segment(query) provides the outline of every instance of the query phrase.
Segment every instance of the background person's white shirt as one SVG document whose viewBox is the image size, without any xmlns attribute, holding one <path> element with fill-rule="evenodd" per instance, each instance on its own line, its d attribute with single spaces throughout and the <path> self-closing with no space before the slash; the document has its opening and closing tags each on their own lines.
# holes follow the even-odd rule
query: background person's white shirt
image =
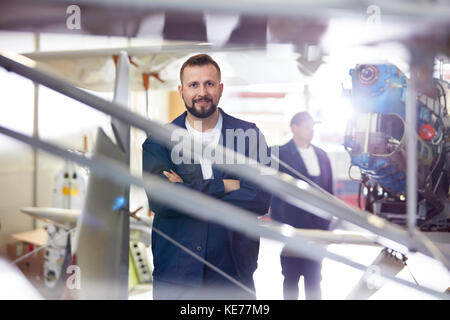
<svg viewBox="0 0 450 320">
<path fill-rule="evenodd" d="M 219 112 L 219 117 L 217 123 L 215 127 L 205 132 L 198 131 L 191 127 L 187 119 L 185 120 L 185 124 L 188 131 L 190 135 L 193 135 L 197 139 L 201 139 L 202 142 L 207 144 L 209 149 L 212 150 L 217 146 L 220 139 L 222 127 L 222 123 L 223 121 L 222 116 Z M 207 160 L 200 157 L 199 161 L 201 166 L 203 178 L 205 180 L 214 178 L 212 168 L 211 162 Z"/>
<path fill-rule="evenodd" d="M 301 156 L 305 165 L 309 175 L 314 177 L 319 176 L 321 175 L 320 167 L 317 155 L 313 147 L 311 145 L 307 148 L 303 148 L 297 147 L 297 149 Z"/>
</svg>

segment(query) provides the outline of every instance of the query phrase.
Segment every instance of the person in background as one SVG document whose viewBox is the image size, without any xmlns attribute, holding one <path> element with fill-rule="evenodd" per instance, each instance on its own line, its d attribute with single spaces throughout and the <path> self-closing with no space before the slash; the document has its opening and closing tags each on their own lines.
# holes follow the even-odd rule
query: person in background
<svg viewBox="0 0 450 320">
<path fill-rule="evenodd" d="M 300 177 L 283 165 L 283 162 L 306 177 L 308 179 L 332 194 L 332 173 L 330 161 L 325 151 L 311 144 L 314 133 L 314 120 L 308 112 L 299 112 L 293 116 L 290 125 L 293 137 L 288 143 L 279 147 L 280 171 L 286 173 L 298 179 Z M 305 291 L 306 299 L 321 299 L 321 290 L 320 286 L 321 278 L 321 263 L 302 257 L 290 255 L 288 251 L 283 249 L 281 256 L 282 273 L 284 277 L 283 288 L 284 299 L 289 300 L 298 300 L 298 287 L 300 276 L 304 275 Z M 284 223 L 288 224 L 296 228 L 328 230 L 331 221 L 319 217 L 288 203 L 273 195 L 270 210 L 272 219 Z"/>
</svg>

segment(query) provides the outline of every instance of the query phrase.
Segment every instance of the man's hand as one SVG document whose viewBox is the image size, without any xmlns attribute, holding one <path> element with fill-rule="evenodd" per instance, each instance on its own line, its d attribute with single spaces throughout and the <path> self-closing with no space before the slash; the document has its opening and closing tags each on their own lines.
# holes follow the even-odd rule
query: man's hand
<svg viewBox="0 0 450 320">
<path fill-rule="evenodd" d="M 225 193 L 228 193 L 232 191 L 239 190 L 240 188 L 240 182 L 239 180 L 231 179 L 223 179 L 225 189 Z"/>
<path fill-rule="evenodd" d="M 165 171 L 163 171 L 163 173 L 167 178 L 170 182 L 174 183 L 179 182 L 183 183 L 183 181 L 181 177 L 178 174 L 172 170 L 169 171 L 171 172 Z"/>
</svg>

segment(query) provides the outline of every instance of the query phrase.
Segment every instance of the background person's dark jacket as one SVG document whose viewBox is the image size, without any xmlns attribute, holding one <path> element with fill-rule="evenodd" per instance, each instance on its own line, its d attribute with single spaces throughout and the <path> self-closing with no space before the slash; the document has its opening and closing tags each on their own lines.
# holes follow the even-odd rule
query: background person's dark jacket
<svg viewBox="0 0 450 320">
<path fill-rule="evenodd" d="M 296 228 L 317 229 L 328 230 L 330 221 L 319 217 L 286 202 L 273 195 L 271 205 L 271 216 L 274 220 L 291 225 Z M 304 175 L 309 179 L 314 180 L 308 173 L 303 160 L 293 140 L 279 147 L 279 158 L 291 167 Z M 323 149 L 313 146 L 318 158 L 321 174 L 318 181 L 316 183 L 331 194 L 333 193 L 333 186 L 331 165 L 328 157 Z M 300 178 L 280 164 L 279 171 L 286 173 L 300 180 Z"/>
<path fill-rule="evenodd" d="M 168 207 L 160 205 L 153 200 L 150 192 L 148 196 L 151 209 L 155 214 L 153 225 L 183 245 L 248 286 L 254 289 L 253 274 L 256 268 L 259 249 L 259 242 L 251 239 L 242 234 L 216 224 L 197 219 Z M 236 177 L 213 168 L 214 179 L 203 180 L 200 164 L 183 164 L 175 165 L 171 159 L 171 150 L 153 141 L 150 136 L 143 144 L 143 170 L 164 177 L 161 171 L 173 169 L 183 180 L 182 185 L 260 215 L 267 214 L 270 203 L 271 195 L 240 178 L 240 189 L 225 194 L 224 185 L 222 179 L 238 179 Z M 198 287 L 202 285 L 205 274 L 217 280 L 229 284 L 230 282 L 207 267 L 203 264 L 155 233 L 152 233 L 152 249 L 154 257 L 154 280 Z M 225 113 L 219 108 L 223 118 L 222 131 L 222 145 L 226 145 L 225 129 L 253 129 L 260 133 L 255 124 L 235 118 Z M 186 111 L 171 123 L 185 129 Z M 249 155 L 250 148 L 258 148 L 257 144 L 250 146 L 246 140 L 245 149 L 245 155 Z M 236 152 L 237 143 L 233 143 Z"/>
</svg>

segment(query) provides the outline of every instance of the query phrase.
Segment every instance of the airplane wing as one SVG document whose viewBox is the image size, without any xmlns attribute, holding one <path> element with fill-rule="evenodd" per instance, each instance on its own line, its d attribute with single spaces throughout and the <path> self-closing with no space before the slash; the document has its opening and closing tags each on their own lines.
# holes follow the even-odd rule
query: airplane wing
<svg viewBox="0 0 450 320">
<path fill-rule="evenodd" d="M 81 210 L 71 209 L 67 209 L 44 207 L 25 207 L 20 209 L 24 213 L 28 214 L 34 217 L 39 219 L 50 220 L 54 222 L 63 224 L 68 223 L 75 225 L 80 214 Z"/>
<path fill-rule="evenodd" d="M 20 209 L 23 213 L 33 216 L 38 219 L 45 220 L 49 220 L 54 222 L 63 224 L 68 223 L 75 225 L 78 219 L 81 215 L 81 210 L 75 209 L 66 209 L 46 207 L 24 207 Z M 152 219 L 147 217 L 142 216 L 137 220 L 130 220 L 130 229 L 132 229 L 144 231 L 148 230 L 148 226 L 152 225 Z"/>
<path fill-rule="evenodd" d="M 206 43 L 187 42 L 179 43 L 165 42 L 161 45 L 149 46 L 136 46 L 100 49 L 53 51 L 23 53 L 23 55 L 37 62 L 37 65 L 56 72 L 58 76 L 67 80 L 78 87 L 94 91 L 109 92 L 113 91 L 115 87 L 115 65 L 121 53 L 126 53 L 129 58 L 129 76 L 130 90 L 135 91 L 147 89 L 172 88 L 176 88 L 178 81 L 178 71 L 183 57 L 197 53 L 227 52 L 230 58 L 240 61 L 247 58 L 242 52 L 257 54 L 265 56 L 264 47 L 247 47 L 235 45 L 218 48 Z M 247 80 L 244 75 L 237 76 L 232 72 L 225 72 L 224 76 L 227 77 L 227 83 L 240 83 Z"/>
<path fill-rule="evenodd" d="M 159 88 L 164 84 L 160 81 L 154 78 L 157 77 L 163 79 L 168 77 L 168 73 L 164 71 L 167 66 L 178 59 L 188 54 L 189 50 L 182 51 L 178 48 L 170 49 L 163 50 L 161 46 L 153 47 L 130 47 L 103 49 L 60 51 L 25 53 L 24 55 L 38 62 L 38 65 L 43 65 L 56 71 L 73 84 L 79 87 L 90 90 L 108 92 L 113 91 L 115 84 L 115 64 L 121 52 L 126 52 L 130 58 L 130 67 L 129 74 L 131 90 L 144 90 L 144 79 L 143 74 L 153 75 L 149 83 L 151 88 Z"/>
</svg>

